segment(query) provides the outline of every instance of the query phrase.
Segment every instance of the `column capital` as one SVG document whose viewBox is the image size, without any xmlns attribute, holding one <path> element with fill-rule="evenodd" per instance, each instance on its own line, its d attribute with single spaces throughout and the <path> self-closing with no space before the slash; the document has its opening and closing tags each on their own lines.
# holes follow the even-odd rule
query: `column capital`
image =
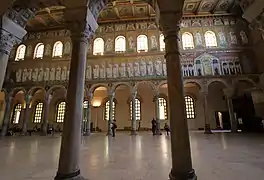
<svg viewBox="0 0 264 180">
<path fill-rule="evenodd" d="M 10 102 L 15 98 L 12 96 L 6 96 L 5 99 L 6 102 Z"/>
<path fill-rule="evenodd" d="M 90 103 L 92 101 L 93 97 L 94 94 L 90 92 L 90 93 L 87 94 L 88 100 Z"/>
<path fill-rule="evenodd" d="M 9 55 L 11 51 L 12 50 L 14 45 L 20 42 L 20 40 L 12 34 L 2 29 L 0 29 L 0 52 L 4 53 L 5 54 Z"/>
<path fill-rule="evenodd" d="M 74 39 L 80 40 L 87 43 L 88 44 L 90 38 L 95 32 L 98 27 L 97 21 L 96 20 L 88 7 L 82 7 L 80 8 L 76 8 L 72 9 L 70 8 L 66 8 L 65 13 L 65 15 L 66 27 L 70 30 L 71 34 L 71 38 Z"/>
<path fill-rule="evenodd" d="M 26 104 L 30 104 L 32 97 L 32 95 L 30 94 L 26 94 L 25 97 Z"/>
<path fill-rule="evenodd" d="M 136 98 L 137 96 L 137 91 L 133 92 L 132 93 L 132 98 Z"/>
<path fill-rule="evenodd" d="M 160 97 L 160 95 L 158 94 L 156 94 L 153 99 L 153 102 L 158 101 Z"/>
<path fill-rule="evenodd" d="M 226 88 L 224 89 L 223 90 L 223 91 L 226 97 L 230 98 L 234 95 L 235 91 L 235 89 L 233 88 Z"/>
<path fill-rule="evenodd" d="M 45 102 L 49 104 L 53 96 L 51 94 L 47 94 L 45 97 Z"/>
<path fill-rule="evenodd" d="M 108 92 L 108 97 L 110 98 L 114 98 L 115 96 L 115 92 L 111 91 Z"/>
<path fill-rule="evenodd" d="M 165 41 L 167 36 L 174 36 L 178 38 L 178 33 L 180 29 L 180 21 L 182 17 L 182 10 L 178 10 L 180 11 L 161 11 L 160 13 L 160 17 L 159 21 L 160 27 L 165 37 Z"/>
</svg>

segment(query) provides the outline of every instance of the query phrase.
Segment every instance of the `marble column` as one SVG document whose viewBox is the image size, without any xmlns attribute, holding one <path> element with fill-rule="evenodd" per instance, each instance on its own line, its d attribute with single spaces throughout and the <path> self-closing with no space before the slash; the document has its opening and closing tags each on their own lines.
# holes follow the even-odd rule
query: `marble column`
<svg viewBox="0 0 264 180">
<path fill-rule="evenodd" d="M 41 132 L 42 130 L 42 135 L 46 136 L 47 134 L 47 129 L 49 118 L 50 102 L 52 98 L 52 95 L 51 94 L 47 94 L 45 98 L 44 106 L 44 110 L 42 118 L 42 127 Z"/>
<path fill-rule="evenodd" d="M 26 96 L 25 102 L 26 100 L 25 114 L 23 119 L 22 130 L 22 131 L 21 135 L 27 135 L 27 127 L 30 116 L 30 105 L 32 96 L 28 94 Z"/>
<path fill-rule="evenodd" d="M 208 109 L 208 91 L 204 91 L 200 94 L 202 94 L 203 100 L 204 117 L 205 121 L 204 120 L 205 124 L 204 129 L 205 129 L 204 132 L 206 134 L 212 134 L 212 132 L 210 126 L 210 120 L 208 114 L 209 114 Z"/>
<path fill-rule="evenodd" d="M 112 92 L 109 94 L 109 117 L 108 126 L 108 130 L 107 135 L 112 136 L 112 132 L 111 128 L 113 121 L 113 106 L 115 94 L 116 93 Z"/>
<path fill-rule="evenodd" d="M 69 81 L 67 95 L 67 105 L 65 115 L 65 119 L 63 124 L 63 128 L 60 153 L 58 170 L 54 180 L 81 180 L 85 179 L 81 175 L 79 164 L 80 156 L 81 136 L 81 132 L 83 113 L 84 86 L 85 78 L 85 71 L 87 55 L 88 40 L 98 26 L 95 19 L 91 12 L 88 8 L 72 9 L 68 8 L 63 12 L 67 23 L 66 25 L 71 32 L 72 48 L 72 52 L 70 70 Z"/>
<path fill-rule="evenodd" d="M 233 94 L 233 89 L 224 89 L 224 93 L 226 98 L 229 114 L 231 128 L 231 132 L 237 132 L 238 128 L 238 126 L 234 111 L 232 98 Z"/>
<path fill-rule="evenodd" d="M 91 110 L 92 106 L 92 101 L 93 95 L 89 95 L 88 98 L 87 110 L 86 115 L 87 120 L 86 124 L 85 131 L 84 135 L 86 136 L 90 136 L 91 132 L 91 122 L 92 116 L 91 112 L 92 114 Z"/>
<path fill-rule="evenodd" d="M 185 106 L 181 68 L 180 55 L 178 42 L 179 40 L 178 34 L 180 29 L 180 25 L 179 23 L 182 16 L 182 12 L 179 7 L 179 11 L 160 12 L 160 18 L 159 20 L 161 29 L 164 35 L 165 49 L 165 54 L 167 70 L 167 78 L 168 90 L 169 106 L 171 133 L 171 147 L 172 167 L 171 171 L 169 175 L 170 179 L 175 180 L 196 180 L 197 177 L 193 168 L 192 167 L 192 163 L 190 146 L 186 113 Z"/>
<path fill-rule="evenodd" d="M 13 97 L 7 97 L 6 100 L 6 107 L 4 117 L 2 126 L 1 137 L 5 136 L 7 132 L 9 123 L 10 121 L 11 113 L 11 109 L 12 105 Z"/>
<path fill-rule="evenodd" d="M 161 131 L 160 122 L 160 116 L 159 101 L 159 95 L 158 95 L 154 97 L 155 105 L 156 118 L 157 126 L 156 134 L 158 135 L 162 135 Z"/>
<path fill-rule="evenodd" d="M 133 92 L 132 95 L 132 101 L 131 99 L 132 103 L 132 113 L 131 128 L 131 135 L 137 135 L 136 128 L 137 130 L 136 123 L 137 125 L 136 114 L 136 102 L 137 92 Z"/>
</svg>

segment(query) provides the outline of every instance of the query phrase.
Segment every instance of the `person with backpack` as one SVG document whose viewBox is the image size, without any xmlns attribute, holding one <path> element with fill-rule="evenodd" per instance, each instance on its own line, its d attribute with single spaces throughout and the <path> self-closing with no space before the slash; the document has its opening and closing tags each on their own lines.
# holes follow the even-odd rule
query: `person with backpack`
<svg viewBox="0 0 264 180">
<path fill-rule="evenodd" d="M 112 126 L 111 127 L 112 133 L 112 137 L 115 137 L 116 127 L 117 129 L 116 120 L 113 120 Z"/>
</svg>

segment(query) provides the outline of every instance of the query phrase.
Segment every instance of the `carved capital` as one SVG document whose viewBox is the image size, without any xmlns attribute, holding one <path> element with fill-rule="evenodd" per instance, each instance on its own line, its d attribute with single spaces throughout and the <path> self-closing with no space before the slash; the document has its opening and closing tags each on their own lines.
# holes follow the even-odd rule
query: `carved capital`
<svg viewBox="0 0 264 180">
<path fill-rule="evenodd" d="M 226 97 L 231 98 L 234 94 L 235 91 L 234 88 L 225 88 L 227 89 L 223 89 L 223 91 Z"/>
<path fill-rule="evenodd" d="M 4 54 L 9 55 L 14 45 L 20 42 L 20 40 L 10 33 L 2 29 L 0 31 L 0 52 L 2 53 L 6 53 Z"/>
<path fill-rule="evenodd" d="M 98 27 L 97 21 L 96 20 L 92 14 L 89 8 L 85 7 L 81 8 L 77 8 L 73 9 L 67 8 L 65 12 L 65 19 L 67 28 L 71 31 L 71 38 L 74 39 L 86 42 L 88 44 L 90 38 L 95 32 Z"/>
<path fill-rule="evenodd" d="M 25 99 L 27 105 L 30 104 L 32 97 L 32 95 L 28 94 L 26 94 Z"/>
<path fill-rule="evenodd" d="M 163 32 L 166 41 L 166 37 L 173 36 L 177 38 L 178 40 L 178 33 L 180 29 L 180 21 L 182 16 L 182 12 L 180 11 L 164 11 L 160 12 L 160 20 L 159 18 L 160 27 Z"/>
</svg>

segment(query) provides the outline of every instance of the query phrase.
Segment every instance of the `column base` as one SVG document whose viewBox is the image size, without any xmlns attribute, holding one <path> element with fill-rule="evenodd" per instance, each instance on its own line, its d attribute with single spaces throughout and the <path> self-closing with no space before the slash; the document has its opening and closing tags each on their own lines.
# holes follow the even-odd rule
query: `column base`
<svg viewBox="0 0 264 180">
<path fill-rule="evenodd" d="M 61 174 L 57 173 L 56 178 L 55 176 L 54 180 L 89 180 L 85 178 L 80 175 L 80 170 L 78 171 L 73 173 L 67 174 Z"/>
<path fill-rule="evenodd" d="M 210 127 L 210 124 L 205 124 L 205 129 L 204 133 L 207 134 L 213 134 Z"/>
<path fill-rule="evenodd" d="M 131 135 L 132 136 L 137 135 L 137 134 L 136 130 L 131 130 L 130 136 Z"/>
<path fill-rule="evenodd" d="M 162 132 L 161 131 L 157 131 L 155 135 L 162 135 Z"/>
<path fill-rule="evenodd" d="M 239 131 L 236 129 L 231 129 L 231 133 L 237 133 Z"/>
<path fill-rule="evenodd" d="M 169 179 L 172 180 L 197 180 L 197 177 L 193 168 L 191 171 L 186 174 L 173 174 L 172 171 L 172 169 L 169 175 Z"/>
<path fill-rule="evenodd" d="M 112 136 L 113 135 L 112 132 L 107 132 L 106 136 Z"/>
<path fill-rule="evenodd" d="M 84 135 L 82 136 L 90 136 L 91 134 L 91 132 L 86 132 L 82 134 Z"/>
</svg>

